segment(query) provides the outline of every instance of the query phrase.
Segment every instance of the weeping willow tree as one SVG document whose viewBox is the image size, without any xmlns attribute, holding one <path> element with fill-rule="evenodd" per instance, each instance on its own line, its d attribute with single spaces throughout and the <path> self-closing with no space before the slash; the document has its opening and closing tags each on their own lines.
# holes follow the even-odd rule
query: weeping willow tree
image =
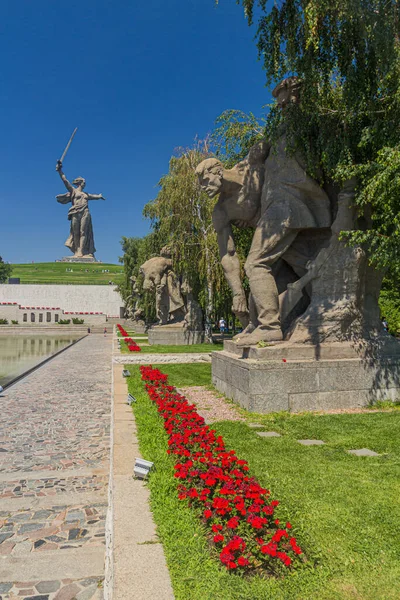
<svg viewBox="0 0 400 600">
<path fill-rule="evenodd" d="M 243 7 L 249 24 L 257 21 L 257 46 L 265 71 L 267 85 L 275 84 L 286 76 L 297 75 L 302 79 L 301 102 L 285 112 L 285 122 L 292 151 L 300 149 L 307 161 L 307 167 L 311 175 L 323 174 L 323 178 L 340 183 L 351 177 L 356 177 L 358 184 L 357 202 L 360 212 L 369 216 L 365 229 L 347 233 L 346 238 L 350 243 L 363 244 L 369 249 L 371 260 L 379 267 L 395 268 L 400 254 L 400 81 L 399 0 L 276 0 L 273 5 L 265 0 L 237 0 Z M 281 115 L 273 108 L 268 117 L 267 132 L 273 138 L 279 129 Z"/>
<path fill-rule="evenodd" d="M 168 173 L 159 182 L 160 189 L 156 198 L 144 207 L 144 216 L 151 219 L 153 230 L 161 238 L 166 240 L 172 251 L 174 267 L 178 274 L 187 278 L 205 313 L 207 327 L 210 332 L 212 320 L 225 309 L 226 300 L 230 293 L 225 281 L 220 264 L 216 236 L 212 223 L 211 216 L 215 201 L 210 199 L 200 188 L 195 171 L 197 165 L 209 155 L 207 142 L 198 142 L 193 148 L 181 150 L 170 160 Z"/>
<path fill-rule="evenodd" d="M 140 306 L 144 313 L 145 322 L 149 323 L 154 322 L 156 317 L 155 302 L 154 294 L 148 294 L 143 291 L 143 282 L 141 277 L 139 277 L 139 270 L 141 265 L 150 258 L 158 255 L 160 248 L 164 245 L 166 240 L 161 238 L 156 232 L 152 232 L 142 238 L 134 237 L 127 237 L 123 236 L 120 242 L 122 247 L 123 255 L 119 258 L 119 262 L 124 264 L 124 281 L 117 287 L 123 299 L 126 309 L 131 308 L 132 304 L 136 302 L 137 298 L 132 293 L 132 285 L 131 276 L 137 277 L 137 286 L 141 297 Z"/>
<path fill-rule="evenodd" d="M 215 155 L 222 161 L 227 169 L 231 168 L 245 157 L 248 153 L 252 145 L 259 141 L 265 137 L 265 121 L 256 117 L 252 112 L 248 113 L 235 109 L 228 109 L 216 118 L 215 124 L 215 128 L 210 137 Z"/>
</svg>

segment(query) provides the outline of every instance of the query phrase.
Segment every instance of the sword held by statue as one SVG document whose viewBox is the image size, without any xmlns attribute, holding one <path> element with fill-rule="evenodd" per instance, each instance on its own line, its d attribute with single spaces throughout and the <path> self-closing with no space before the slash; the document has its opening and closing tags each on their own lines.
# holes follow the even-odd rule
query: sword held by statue
<svg viewBox="0 0 400 600">
<path fill-rule="evenodd" d="M 68 151 L 74 137 L 76 133 L 78 128 L 76 127 L 73 132 L 68 142 L 60 159 L 57 161 L 56 170 L 59 170 L 62 166 L 62 164 Z"/>
</svg>

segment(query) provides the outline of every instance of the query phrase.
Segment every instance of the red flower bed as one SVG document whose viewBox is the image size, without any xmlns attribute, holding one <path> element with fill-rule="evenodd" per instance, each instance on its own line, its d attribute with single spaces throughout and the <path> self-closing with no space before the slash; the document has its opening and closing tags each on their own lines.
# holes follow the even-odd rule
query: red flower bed
<svg viewBox="0 0 400 600">
<path fill-rule="evenodd" d="M 220 560 L 230 570 L 240 570 L 244 572 L 267 571 L 271 573 L 279 572 L 292 564 L 293 559 L 302 552 L 294 537 L 290 535 L 291 523 L 286 523 L 284 527 L 274 516 L 274 511 L 279 502 L 270 498 L 270 492 L 261 486 L 257 480 L 249 475 L 248 463 L 238 458 L 233 450 L 227 450 L 222 437 L 206 425 L 204 420 L 196 411 L 194 405 L 190 405 L 185 397 L 177 393 L 176 389 L 168 384 L 167 376 L 151 366 L 141 366 L 140 370 L 150 399 L 156 403 L 159 412 L 164 420 L 164 427 L 169 437 L 169 452 L 175 459 L 175 477 L 179 480 L 178 489 L 179 499 L 188 501 L 191 506 L 199 509 L 208 531 L 210 542 L 218 548 Z"/>
<path fill-rule="evenodd" d="M 123 337 L 127 337 L 128 335 L 125 329 L 119 324 L 117 324 L 118 329 L 120 333 Z"/>
<path fill-rule="evenodd" d="M 139 352 L 142 350 L 139 346 L 132 338 L 128 337 L 128 334 L 124 328 L 119 324 L 117 324 L 120 333 L 123 337 L 126 344 L 130 352 Z"/>
</svg>

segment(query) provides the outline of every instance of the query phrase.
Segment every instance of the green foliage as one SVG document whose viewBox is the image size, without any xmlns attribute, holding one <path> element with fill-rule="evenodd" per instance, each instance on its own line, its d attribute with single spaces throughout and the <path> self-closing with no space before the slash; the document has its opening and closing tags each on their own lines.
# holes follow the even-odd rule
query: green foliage
<svg viewBox="0 0 400 600">
<path fill-rule="evenodd" d="M 392 269 L 387 275 L 383 282 L 382 289 L 380 294 L 379 303 L 382 317 L 385 317 L 388 323 L 389 332 L 395 335 L 400 334 L 400 278 L 397 270 Z"/>
<path fill-rule="evenodd" d="M 8 278 L 9 278 L 11 274 L 13 269 L 12 266 L 4 262 L 1 256 L 0 257 L 0 284 L 6 282 Z"/>
<path fill-rule="evenodd" d="M 252 112 L 247 114 L 239 110 L 231 109 L 223 112 L 216 120 L 216 127 L 211 137 L 216 156 L 222 161 L 227 168 L 231 168 L 245 157 L 253 144 L 262 139 L 265 135 L 265 122 L 258 120 Z"/>
<path fill-rule="evenodd" d="M 4 318 L 0 318 L 0 325 L 8 325 L 8 320 Z"/>
<path fill-rule="evenodd" d="M 356 200 L 362 214 L 369 216 L 366 205 L 372 213 L 371 218 L 366 220 L 364 230 L 348 236 L 351 243 L 364 243 L 370 248 L 372 260 L 379 266 L 393 264 L 398 256 L 400 229 L 397 217 L 400 191 L 399 165 L 400 113 L 400 61 L 399 22 L 400 6 L 397 0 L 283 0 L 272 5 L 264 0 L 240 0 L 248 20 L 251 24 L 256 10 L 259 16 L 257 34 L 258 49 L 266 74 L 267 84 L 276 83 L 288 75 L 298 75 L 302 81 L 300 105 L 289 106 L 284 115 L 291 150 L 301 149 L 310 174 L 341 183 L 354 175 L 359 179 L 359 193 Z M 274 109 L 268 117 L 267 129 L 277 136 L 282 116 Z"/>
<path fill-rule="evenodd" d="M 376 160 L 366 165 L 360 166 L 358 170 L 360 183 L 359 188 L 358 203 L 370 216 L 371 227 L 364 231 L 346 232 L 344 237 L 354 244 L 363 244 L 369 248 L 373 255 L 375 263 L 380 267 L 385 267 L 388 263 L 389 256 L 391 265 L 397 265 L 400 257 L 400 147 L 394 148 L 385 147 L 377 153 Z"/>
<path fill-rule="evenodd" d="M 13 325 L 17 325 L 18 324 L 18 320 L 11 320 L 11 322 Z"/>
<path fill-rule="evenodd" d="M 136 301 L 136 297 L 132 293 L 132 282 L 130 278 L 133 276 L 137 277 L 137 285 L 139 292 L 142 296 L 141 304 L 146 322 L 150 323 L 155 321 L 155 298 L 154 294 L 144 293 L 142 287 L 142 280 L 139 276 L 139 270 L 141 265 L 150 258 L 158 255 L 161 247 L 165 244 L 165 239 L 161 238 L 158 232 L 152 232 L 142 238 L 132 238 L 122 237 L 121 244 L 124 255 L 118 259 L 124 264 L 124 280 L 118 287 L 127 309 L 130 309 Z"/>
<path fill-rule="evenodd" d="M 71 320 L 69 319 L 60 319 L 58 322 L 59 325 L 69 325 L 71 322 Z"/>
<path fill-rule="evenodd" d="M 185 354 L 206 352 L 207 353 L 223 349 L 223 345 L 217 343 L 213 344 L 209 343 L 186 345 L 153 345 L 141 346 L 141 339 L 137 337 L 136 340 L 141 349 L 141 354 L 164 354 L 185 353 Z M 126 343 L 121 339 L 121 349 L 122 353 L 130 353 Z M 147 342 L 147 339 L 143 340 Z"/>
<path fill-rule="evenodd" d="M 385 410 L 389 411 L 396 410 L 400 410 L 400 400 L 393 401 L 391 400 L 380 400 L 371 405 L 370 408 L 372 410 Z"/>
<path fill-rule="evenodd" d="M 127 237 L 123 236 L 120 242 L 122 247 L 123 256 L 119 257 L 119 262 L 123 263 L 124 273 L 124 280 L 119 284 L 118 288 L 125 303 L 127 303 L 128 299 L 131 294 L 131 290 L 132 284 L 130 280 L 130 277 L 138 272 L 138 259 L 139 249 L 142 243 L 143 243 L 142 238 L 132 237 Z"/>
<path fill-rule="evenodd" d="M 72 318 L 72 323 L 75 324 L 82 324 L 84 323 L 84 319 L 82 319 L 75 317 L 76 318 Z"/>
</svg>

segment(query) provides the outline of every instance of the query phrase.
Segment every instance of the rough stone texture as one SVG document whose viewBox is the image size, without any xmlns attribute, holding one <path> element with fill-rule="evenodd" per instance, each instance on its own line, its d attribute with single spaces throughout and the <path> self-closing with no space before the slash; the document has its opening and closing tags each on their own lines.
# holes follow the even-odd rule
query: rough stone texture
<svg viewBox="0 0 400 600">
<path fill-rule="evenodd" d="M 321 440 L 311 439 L 305 439 L 301 440 L 297 440 L 301 445 L 308 446 L 313 446 L 317 445 L 317 446 L 326 444 L 325 443 L 325 442 Z"/>
<path fill-rule="evenodd" d="M 273 431 L 261 432 L 257 431 L 256 434 L 261 437 L 265 437 L 269 438 L 274 437 L 281 437 L 281 434 L 278 433 Z"/>
<path fill-rule="evenodd" d="M 366 448 L 361 449 L 349 450 L 348 449 L 348 453 L 353 455 L 360 456 L 367 456 L 374 457 L 379 456 L 379 454 Z"/>
<path fill-rule="evenodd" d="M 181 290 L 185 297 L 186 313 L 184 319 L 184 324 L 187 329 L 192 332 L 201 332 L 204 330 L 203 321 L 203 313 L 199 303 L 195 298 L 191 287 L 187 279 L 182 282 Z"/>
<path fill-rule="evenodd" d="M 24 307 L 50 307 L 50 309 L 60 307 L 60 309 L 69 312 L 100 312 L 104 315 L 111 316 L 120 317 L 120 310 L 123 305 L 122 298 L 113 285 L 37 285 L 22 284 L 18 285 L 6 284 L 0 285 L 0 302 L 15 302 Z M 22 323 L 22 318 L 18 320 Z"/>
<path fill-rule="evenodd" d="M 158 354 L 136 353 L 120 355 L 114 355 L 113 362 L 119 364 L 179 364 L 203 362 L 211 363 L 211 353 L 204 353 L 194 353 Z"/>
<path fill-rule="evenodd" d="M 287 359 L 284 363 L 282 359 L 261 360 L 240 358 L 224 350 L 212 353 L 212 380 L 217 389 L 251 412 L 265 413 L 285 410 L 293 412 L 356 408 L 362 407 L 382 399 L 394 399 L 400 392 L 400 356 L 383 356 L 379 358 L 370 358 L 362 357 L 342 359 Z"/>
<path fill-rule="evenodd" d="M 2 600 L 42 600 L 101 600 L 103 599 L 101 578 L 91 578 L 93 579 L 69 580 L 71 579 L 47 581 L 34 581 L 27 582 L 21 581 L 15 584 L 0 584 L 0 591 Z M 93 581 L 90 585 L 89 581 Z"/>
<path fill-rule="evenodd" d="M 193 331 L 183 327 L 175 327 L 171 325 L 167 325 L 165 326 L 157 326 L 151 327 L 148 331 L 148 340 L 150 345 L 189 345 L 203 343 L 204 341 L 204 331 Z"/>
<path fill-rule="evenodd" d="M 111 337 L 88 336 L 5 391 L 2 396 L 2 410 L 0 414 L 0 446 L 5 449 L 0 470 L 0 542 L 0 582 L 11 586 L 2 598 L 6 600 L 18 597 L 46 598 L 50 600 L 82 597 L 88 600 L 102 597 L 101 587 L 104 574 L 105 517 L 107 508 L 107 489 L 109 466 L 110 395 L 111 387 Z M 25 597 L 20 590 L 26 590 Z"/>
<path fill-rule="evenodd" d="M 184 316 L 186 311 L 181 293 L 179 282 L 172 268 L 171 254 L 168 247 L 164 247 L 160 252 L 161 256 L 152 258 L 148 260 L 140 266 L 140 272 L 144 278 L 143 285 L 143 290 L 156 293 L 156 314 L 159 325 L 164 325 L 171 321 L 178 322 L 183 322 Z"/>
</svg>

